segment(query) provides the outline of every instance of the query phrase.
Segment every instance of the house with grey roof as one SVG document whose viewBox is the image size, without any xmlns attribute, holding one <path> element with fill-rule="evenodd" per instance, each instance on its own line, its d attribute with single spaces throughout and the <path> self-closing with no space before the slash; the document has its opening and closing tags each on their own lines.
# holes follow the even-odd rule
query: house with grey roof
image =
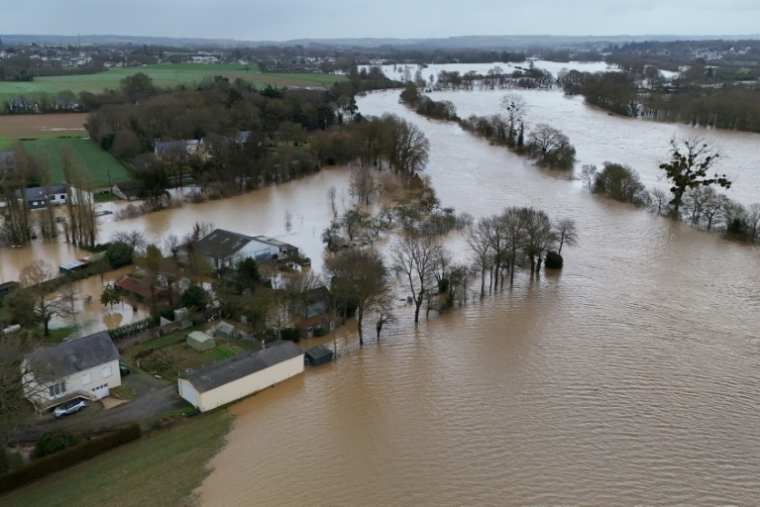
<svg viewBox="0 0 760 507">
<path fill-rule="evenodd" d="M 71 399 L 81 397 L 93 400 L 102 398 L 108 395 L 111 388 L 121 385 L 121 380 L 118 361 L 119 353 L 108 333 L 104 331 L 92 335 L 64 342 L 58 345 L 36 351 L 26 356 L 21 364 L 24 394 L 35 406 L 39 410 L 43 410 Z"/>
<path fill-rule="evenodd" d="M 206 258 L 210 266 L 217 270 L 226 267 L 233 267 L 239 262 L 249 257 L 254 259 L 258 263 L 268 262 L 278 257 L 284 249 L 291 250 L 296 248 L 283 242 L 262 236 L 254 237 L 222 229 L 216 229 L 197 242 L 193 248 Z"/>
<path fill-rule="evenodd" d="M 158 142 L 154 143 L 154 154 L 158 159 L 170 157 L 182 158 L 191 155 L 202 155 L 201 151 L 202 147 L 198 140 L 193 139 L 191 140 L 170 141 Z"/>
<path fill-rule="evenodd" d="M 137 199 L 140 199 L 144 192 L 144 184 L 140 181 L 125 181 L 114 184 L 111 189 L 111 192 L 119 198 L 129 201 Z"/>
<path fill-rule="evenodd" d="M 55 185 L 48 187 L 33 187 L 25 189 L 24 194 L 27 205 L 31 210 L 47 208 L 51 204 L 58 205 L 67 203 L 67 188 L 65 184 L 61 185 Z"/>
<path fill-rule="evenodd" d="M 277 341 L 264 348 L 245 352 L 240 355 L 220 361 L 192 372 L 181 375 L 178 379 L 178 388 L 180 396 L 202 412 L 214 409 L 262 390 L 303 372 L 304 368 L 304 352 L 295 344 L 288 341 Z"/>
</svg>

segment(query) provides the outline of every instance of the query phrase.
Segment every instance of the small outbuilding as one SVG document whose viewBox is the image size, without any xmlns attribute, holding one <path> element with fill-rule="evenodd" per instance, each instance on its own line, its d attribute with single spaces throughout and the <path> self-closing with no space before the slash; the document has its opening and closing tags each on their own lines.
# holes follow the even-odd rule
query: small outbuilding
<svg viewBox="0 0 760 507">
<path fill-rule="evenodd" d="M 318 366 L 332 361 L 334 357 L 333 351 L 324 345 L 318 345 L 305 350 L 305 364 L 311 367 Z"/>
<path fill-rule="evenodd" d="M 236 340 L 241 337 L 241 332 L 234 326 L 226 322 L 222 321 L 216 327 L 214 331 L 214 336 L 220 339 L 228 341 Z"/>
<path fill-rule="evenodd" d="M 84 270 L 88 267 L 90 263 L 84 260 L 73 260 L 65 263 L 59 266 L 59 272 L 62 274 L 72 274 L 78 271 Z"/>
<path fill-rule="evenodd" d="M 187 335 L 186 344 L 196 351 L 204 351 L 209 350 L 215 347 L 216 345 L 214 338 L 201 331 L 193 331 Z"/>
<path fill-rule="evenodd" d="M 181 375 L 178 379 L 178 388 L 180 396 L 202 412 L 210 410 L 242 398 L 271 386 L 304 371 L 304 352 L 292 342 L 280 340 L 269 344 L 266 348 L 249 351 L 239 355 L 207 366 L 193 372 Z"/>
</svg>

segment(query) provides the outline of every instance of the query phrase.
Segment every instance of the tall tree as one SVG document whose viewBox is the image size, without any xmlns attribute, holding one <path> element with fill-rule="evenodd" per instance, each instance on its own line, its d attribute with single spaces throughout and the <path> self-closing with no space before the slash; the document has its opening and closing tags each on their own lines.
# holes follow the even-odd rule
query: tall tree
<svg viewBox="0 0 760 507">
<path fill-rule="evenodd" d="M 382 257 L 377 251 L 370 249 L 352 249 L 339 252 L 326 260 L 325 267 L 330 279 L 330 292 L 339 300 L 356 309 L 357 328 L 360 346 L 364 344 L 363 333 L 363 321 L 365 316 L 370 310 L 384 308 L 389 298 L 389 288 L 387 282 L 388 273 Z"/>
<path fill-rule="evenodd" d="M 731 188 L 731 183 L 724 174 L 716 174 L 712 177 L 708 177 L 707 173 L 712 167 L 715 161 L 719 157 L 719 153 L 697 137 L 692 137 L 679 142 L 675 139 L 671 139 L 671 160 L 667 163 L 660 164 L 659 168 L 665 171 L 667 177 L 672 183 L 671 192 L 673 196 L 670 202 L 673 216 L 678 218 L 685 192 L 689 189 L 716 184 L 724 188 Z"/>
<path fill-rule="evenodd" d="M 565 218 L 557 221 L 554 227 L 556 239 L 559 241 L 558 254 L 561 254 L 561 251 L 564 244 L 571 246 L 576 246 L 578 243 L 578 237 L 576 224 L 574 219 Z"/>
<path fill-rule="evenodd" d="M 405 277 L 410 289 L 415 306 L 414 322 L 418 324 L 420 308 L 428 291 L 432 290 L 435 268 L 441 246 L 440 241 L 432 235 L 410 233 L 396 241 L 392 248 L 393 268 L 397 275 Z"/>
<path fill-rule="evenodd" d="M 46 283 L 53 279 L 55 274 L 51 266 L 45 262 L 39 259 L 22 269 L 19 275 L 19 280 L 24 290 L 29 293 L 33 302 L 33 310 L 37 321 L 43 325 L 45 337 L 49 335 L 49 322 L 53 317 L 58 316 L 65 318 L 72 316 L 74 311 L 61 295 L 51 292 Z"/>
</svg>

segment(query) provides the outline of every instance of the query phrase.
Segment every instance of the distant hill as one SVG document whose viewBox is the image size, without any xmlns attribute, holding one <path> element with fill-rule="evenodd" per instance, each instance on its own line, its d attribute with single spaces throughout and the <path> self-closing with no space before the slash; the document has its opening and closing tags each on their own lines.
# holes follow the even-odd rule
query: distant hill
<svg viewBox="0 0 760 507">
<path fill-rule="evenodd" d="M 336 47 L 362 47 L 367 48 L 384 46 L 452 49 L 456 48 L 483 49 L 523 48 L 540 46 L 549 47 L 567 47 L 594 44 L 654 41 L 695 40 L 737 40 L 760 39 L 760 34 L 736 36 L 619 35 L 609 36 L 498 35 L 490 36 L 461 36 L 445 38 L 420 39 L 371 38 L 315 39 L 306 38 L 283 41 L 242 41 L 230 39 L 177 38 L 111 35 L 91 35 L 75 36 L 53 35 L 0 35 L 3 43 L 8 44 L 89 45 L 153 45 L 185 47 L 207 47 L 212 46 L 225 47 L 274 45 L 272 46 L 316 45 Z"/>
</svg>

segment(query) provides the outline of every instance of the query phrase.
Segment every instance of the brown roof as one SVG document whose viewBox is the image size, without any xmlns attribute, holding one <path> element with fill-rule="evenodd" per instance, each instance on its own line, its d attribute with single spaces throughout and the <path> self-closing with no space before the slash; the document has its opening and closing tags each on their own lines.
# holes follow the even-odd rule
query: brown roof
<svg viewBox="0 0 760 507">
<path fill-rule="evenodd" d="M 151 297 L 150 287 L 145 283 L 138 279 L 124 274 L 115 284 L 116 287 L 123 290 L 140 296 L 145 299 L 149 299 L 152 297 L 161 297 L 166 293 L 166 289 L 161 287 L 154 287 L 153 294 Z"/>
</svg>

